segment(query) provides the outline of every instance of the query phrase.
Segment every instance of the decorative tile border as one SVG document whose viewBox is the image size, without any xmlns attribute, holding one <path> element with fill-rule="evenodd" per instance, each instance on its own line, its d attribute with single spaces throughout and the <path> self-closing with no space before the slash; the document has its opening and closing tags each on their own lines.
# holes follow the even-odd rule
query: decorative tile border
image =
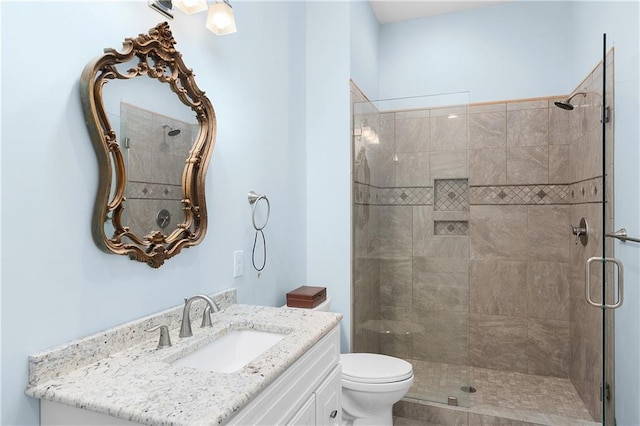
<svg viewBox="0 0 640 426">
<path fill-rule="evenodd" d="M 591 203 L 600 203 L 603 199 L 603 181 L 602 177 L 595 178 L 575 183 L 569 185 L 569 196 L 572 204 Z"/>
<path fill-rule="evenodd" d="M 434 196 L 433 187 L 404 187 L 384 188 L 355 182 L 354 201 L 357 204 L 384 205 L 432 205 Z"/>
<path fill-rule="evenodd" d="M 559 204 L 567 204 L 570 202 L 569 193 L 569 185 L 505 185 L 503 186 L 483 186 L 471 187 L 471 204 L 476 205 L 514 205 Z"/>
<path fill-rule="evenodd" d="M 598 203 L 602 201 L 602 177 L 591 179 L 571 184 L 533 185 L 478 186 L 472 186 L 470 189 L 471 205 L 533 205 Z"/>
<path fill-rule="evenodd" d="M 129 181 L 126 186 L 126 195 L 128 199 L 152 199 L 175 200 L 179 200 L 183 199 L 182 186 L 180 185 Z"/>
<path fill-rule="evenodd" d="M 602 177 L 595 178 L 571 184 L 472 186 L 465 190 L 466 180 L 460 179 L 452 180 L 436 181 L 436 190 L 432 187 L 407 187 L 385 188 L 377 187 L 357 182 L 355 183 L 354 200 L 355 204 L 376 205 L 434 205 L 434 198 L 436 204 L 433 210 L 456 211 L 468 211 L 468 205 L 532 205 L 602 203 Z M 443 181 L 443 187 L 437 186 Z M 440 193 L 445 196 L 439 198 Z"/>
</svg>

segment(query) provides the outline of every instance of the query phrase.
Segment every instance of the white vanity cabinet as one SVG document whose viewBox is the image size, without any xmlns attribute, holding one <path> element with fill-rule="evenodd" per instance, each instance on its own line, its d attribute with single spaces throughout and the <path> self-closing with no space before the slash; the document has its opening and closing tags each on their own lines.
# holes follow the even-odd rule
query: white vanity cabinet
<svg viewBox="0 0 640 426">
<path fill-rule="evenodd" d="M 340 425 L 342 416 L 341 393 L 341 373 L 339 343 L 339 325 L 325 336 L 249 404 L 226 424 L 231 425 Z"/>
<path fill-rule="evenodd" d="M 342 417 L 341 398 L 341 377 L 339 331 L 338 324 L 297 360 L 274 381 L 224 424 L 229 425 L 323 425 L 340 426 Z M 131 425 L 135 424 L 124 419 L 112 417 L 108 415 L 47 401 L 41 399 L 41 425 Z"/>
<path fill-rule="evenodd" d="M 287 423 L 288 426 L 312 426 L 316 425 L 335 426 L 339 426 L 341 422 L 341 369 L 338 365 L 326 379 Z"/>
</svg>

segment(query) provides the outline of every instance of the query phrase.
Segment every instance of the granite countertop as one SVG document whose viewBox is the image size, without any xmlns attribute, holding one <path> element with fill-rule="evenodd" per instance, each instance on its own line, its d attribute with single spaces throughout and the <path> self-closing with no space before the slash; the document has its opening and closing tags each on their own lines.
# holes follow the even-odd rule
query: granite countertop
<svg viewBox="0 0 640 426">
<path fill-rule="evenodd" d="M 232 304 L 212 315 L 213 328 L 199 328 L 201 317 L 192 313 L 193 337 L 182 339 L 178 337 L 178 327 L 169 328 L 173 347 L 157 350 L 159 332 L 144 334 L 145 341 L 127 346 L 122 336 L 136 334 L 132 329 L 150 326 L 159 317 L 151 317 L 138 321 L 135 326 L 127 325 L 30 356 L 29 361 L 30 378 L 26 393 L 30 396 L 109 415 L 144 424 L 183 425 L 224 424 L 340 322 L 341 315 L 333 313 L 291 308 L 281 308 Z M 185 367 L 173 367 L 170 363 L 218 338 L 231 330 L 245 328 L 285 333 L 285 337 L 239 371 L 232 373 L 216 373 Z M 115 348 L 109 348 L 109 338 L 113 339 Z M 169 313 L 175 317 L 175 308 Z M 127 334 L 121 329 L 128 326 Z"/>
</svg>

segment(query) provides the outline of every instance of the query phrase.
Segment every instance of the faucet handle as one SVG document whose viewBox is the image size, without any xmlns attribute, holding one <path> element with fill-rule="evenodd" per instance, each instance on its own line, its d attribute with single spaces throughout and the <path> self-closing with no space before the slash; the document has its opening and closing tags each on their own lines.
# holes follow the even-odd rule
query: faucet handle
<svg viewBox="0 0 640 426">
<path fill-rule="evenodd" d="M 211 316 L 211 308 L 208 304 L 204 309 L 203 316 L 201 326 L 201 328 L 210 327 L 212 327 Z"/>
<path fill-rule="evenodd" d="M 160 330 L 160 335 L 158 344 L 157 348 L 160 349 L 171 347 L 172 345 L 170 338 L 169 330 L 167 325 L 158 325 L 144 331 L 152 332 Z"/>
</svg>

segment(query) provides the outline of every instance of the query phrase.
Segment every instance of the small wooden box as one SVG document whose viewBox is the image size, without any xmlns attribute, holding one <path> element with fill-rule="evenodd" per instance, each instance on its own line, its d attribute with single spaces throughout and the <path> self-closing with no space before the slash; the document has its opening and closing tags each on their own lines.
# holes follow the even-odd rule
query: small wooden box
<svg viewBox="0 0 640 426">
<path fill-rule="evenodd" d="M 287 304 L 288 307 L 306 308 L 314 308 L 326 300 L 326 288 L 324 287 L 302 286 L 286 294 Z"/>
</svg>

